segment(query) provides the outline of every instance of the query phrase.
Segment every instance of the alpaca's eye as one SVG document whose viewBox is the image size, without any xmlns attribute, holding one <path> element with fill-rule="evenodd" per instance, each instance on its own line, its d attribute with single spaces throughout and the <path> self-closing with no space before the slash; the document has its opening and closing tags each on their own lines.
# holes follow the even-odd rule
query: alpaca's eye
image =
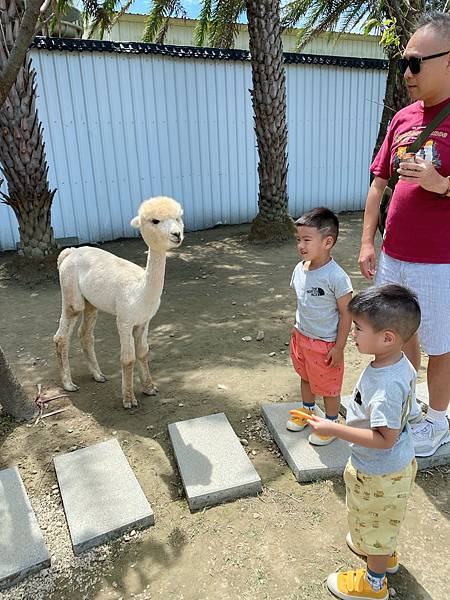
<svg viewBox="0 0 450 600">
<path fill-rule="evenodd" d="M 152 223 L 156 225 L 160 223 L 160 220 L 156 219 L 152 219 Z"/>
</svg>

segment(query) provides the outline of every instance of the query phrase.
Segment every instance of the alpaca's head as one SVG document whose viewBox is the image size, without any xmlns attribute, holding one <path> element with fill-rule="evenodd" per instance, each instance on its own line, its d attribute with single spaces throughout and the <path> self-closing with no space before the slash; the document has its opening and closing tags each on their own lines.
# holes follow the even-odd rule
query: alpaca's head
<svg viewBox="0 0 450 600">
<path fill-rule="evenodd" d="M 138 215 L 132 219 L 131 224 L 134 228 L 139 228 L 142 236 L 147 245 L 151 248 L 157 248 L 167 250 L 179 246 L 183 240 L 183 235 L 184 227 L 182 219 L 183 212 L 180 204 L 171 198 L 163 196 L 158 196 L 147 200 L 142 203 L 138 210 Z"/>
</svg>

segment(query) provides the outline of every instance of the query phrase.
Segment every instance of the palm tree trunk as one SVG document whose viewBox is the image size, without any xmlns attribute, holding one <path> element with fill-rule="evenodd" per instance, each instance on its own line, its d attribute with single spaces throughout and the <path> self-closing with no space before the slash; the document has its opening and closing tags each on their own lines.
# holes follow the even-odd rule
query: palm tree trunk
<svg viewBox="0 0 450 600">
<path fill-rule="evenodd" d="M 12 208 L 18 220 L 20 239 L 19 254 L 31 257 L 40 257 L 56 252 L 56 246 L 51 225 L 51 208 L 55 190 L 50 190 L 47 177 L 48 170 L 42 133 L 42 128 L 35 105 L 36 93 L 35 79 L 36 75 L 30 60 L 27 55 L 6 100 L 0 111 L 0 164 L 8 186 L 8 194 L 2 194 L 4 202 Z M 0 70 L 4 67 L 3 60 L 11 51 L 15 43 L 24 9 L 23 0 L 0 0 L 6 3 L 6 9 L 0 16 L 6 37 L 0 36 Z"/>
<path fill-rule="evenodd" d="M 17 420 L 27 420 L 33 418 L 37 412 L 37 408 L 35 404 L 27 395 L 24 389 L 17 380 L 12 372 L 10 367 L 1 347 L 0 348 L 0 403 L 5 413 Z"/>
<path fill-rule="evenodd" d="M 281 32 L 279 14 L 279 0 L 246 0 L 253 87 L 251 93 L 254 112 L 255 129 L 259 158 L 258 170 L 259 178 L 259 189 L 258 200 L 259 212 L 253 221 L 250 232 L 250 239 L 256 241 L 283 241 L 291 238 L 295 229 L 292 219 L 288 213 L 287 174 L 288 169 L 287 158 L 286 89 L 281 39 Z"/>
</svg>

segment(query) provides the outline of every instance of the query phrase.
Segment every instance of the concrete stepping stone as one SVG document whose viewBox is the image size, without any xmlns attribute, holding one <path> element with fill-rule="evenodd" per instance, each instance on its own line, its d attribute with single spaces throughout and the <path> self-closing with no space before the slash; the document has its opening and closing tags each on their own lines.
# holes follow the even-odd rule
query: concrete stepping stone
<svg viewBox="0 0 450 600">
<path fill-rule="evenodd" d="M 296 478 L 300 482 L 308 482 L 321 479 L 326 479 L 333 476 L 342 474 L 347 461 L 350 455 L 350 449 L 347 442 L 340 440 L 333 441 L 330 445 L 320 447 L 309 444 L 308 437 L 311 431 L 309 427 L 300 432 L 292 432 L 286 429 L 286 422 L 289 417 L 289 410 L 299 408 L 299 403 L 279 403 L 261 406 L 262 415 L 277 445 Z"/>
<path fill-rule="evenodd" d="M 435 453 L 435 454 L 429 457 L 417 457 L 418 469 L 423 470 L 435 466 L 447 465 L 450 464 L 450 442 L 441 446 Z M 428 404 L 428 393 L 426 383 L 417 384 L 416 391 L 417 399 L 423 404 Z M 345 417 L 347 408 L 353 397 L 351 396 L 345 396 L 341 398 L 341 407 L 340 411 Z"/>
<path fill-rule="evenodd" d="M 78 555 L 87 550 L 104 543 L 134 529 L 142 529 L 154 524 L 154 514 L 117 440 L 113 439 L 54 458 L 54 463 L 67 521 L 72 541 L 74 553 Z"/>
<path fill-rule="evenodd" d="M 224 413 L 220 413 L 169 424 L 168 429 L 185 491 L 189 507 L 191 511 L 261 492 L 262 487 L 261 480 Z"/>
<path fill-rule="evenodd" d="M 18 470 L 16 467 L 0 470 L 0 589 L 4 589 L 19 582 L 28 575 L 50 566 L 50 557 L 44 542 L 42 534 Z"/>
</svg>

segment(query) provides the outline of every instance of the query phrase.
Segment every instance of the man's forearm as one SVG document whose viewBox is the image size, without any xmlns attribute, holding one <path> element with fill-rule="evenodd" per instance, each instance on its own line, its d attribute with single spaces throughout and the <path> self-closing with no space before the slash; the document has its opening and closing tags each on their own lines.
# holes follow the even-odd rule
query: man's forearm
<svg viewBox="0 0 450 600">
<path fill-rule="evenodd" d="M 375 178 L 369 190 L 366 202 L 364 217 L 361 244 L 373 244 L 378 224 L 379 210 L 382 194 L 387 182 L 387 181 L 379 178 Z"/>
</svg>

